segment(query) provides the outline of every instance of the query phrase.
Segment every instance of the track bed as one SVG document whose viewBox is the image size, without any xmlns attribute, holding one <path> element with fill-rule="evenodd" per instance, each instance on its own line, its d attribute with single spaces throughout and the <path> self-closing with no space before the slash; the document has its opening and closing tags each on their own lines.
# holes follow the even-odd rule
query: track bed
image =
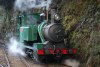
<svg viewBox="0 0 100 67">
<path fill-rule="evenodd" d="M 27 59 L 29 58 L 26 59 L 22 57 L 18 56 L 17 57 L 13 56 L 8 53 L 7 52 L 4 48 L 0 48 L 0 67 L 67 67 L 69 66 L 65 66 L 60 64 L 39 64 L 37 63 L 33 60 Z"/>
</svg>

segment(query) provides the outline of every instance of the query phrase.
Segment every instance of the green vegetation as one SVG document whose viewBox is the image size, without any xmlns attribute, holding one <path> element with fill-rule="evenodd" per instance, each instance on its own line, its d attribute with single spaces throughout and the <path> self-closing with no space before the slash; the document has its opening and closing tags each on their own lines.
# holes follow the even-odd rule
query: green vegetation
<svg viewBox="0 0 100 67">
<path fill-rule="evenodd" d="M 2 7 L 0 7 L 0 43 L 4 43 L 4 44 L 8 42 L 9 37 L 11 37 L 13 34 L 14 36 L 14 34 L 16 31 L 16 18 L 15 20 L 16 14 L 13 14 L 13 10 L 6 10 Z M 9 35 L 9 34 L 10 34 L 11 35 Z"/>
<path fill-rule="evenodd" d="M 100 56 L 100 18 L 99 20 L 100 15 L 100 11 L 99 2 L 98 4 L 97 0 L 83 0 L 83 1 L 81 0 L 81 2 L 75 1 L 68 2 L 64 5 L 63 6 L 61 9 L 61 15 L 63 18 L 63 24 L 67 32 L 69 31 L 70 32 L 70 36 L 69 38 L 71 42 L 70 43 L 74 45 L 72 46 L 78 49 L 78 55 L 80 56 L 81 60 L 81 62 L 86 64 L 89 67 L 89 66 L 92 67 L 92 66 L 95 67 L 99 67 L 100 65 L 100 58 L 99 60 Z"/>
</svg>

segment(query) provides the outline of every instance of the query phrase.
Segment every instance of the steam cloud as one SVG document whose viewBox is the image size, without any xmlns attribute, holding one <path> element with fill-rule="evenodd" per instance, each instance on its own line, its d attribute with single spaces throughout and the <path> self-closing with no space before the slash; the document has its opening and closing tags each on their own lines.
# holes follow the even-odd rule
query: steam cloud
<svg viewBox="0 0 100 67">
<path fill-rule="evenodd" d="M 26 54 L 24 52 L 24 48 L 23 48 L 21 43 L 17 41 L 18 40 L 14 37 L 13 36 L 10 40 L 10 42 L 6 45 L 8 45 L 8 49 L 9 53 L 16 56 L 21 55 L 22 56 L 26 56 Z"/>
<path fill-rule="evenodd" d="M 46 0 L 48 1 L 42 0 L 16 0 L 15 3 L 15 8 L 16 10 L 25 11 L 32 8 L 39 8 L 46 7 L 48 11 L 49 7 L 50 3 L 51 5 L 52 0 Z"/>
</svg>

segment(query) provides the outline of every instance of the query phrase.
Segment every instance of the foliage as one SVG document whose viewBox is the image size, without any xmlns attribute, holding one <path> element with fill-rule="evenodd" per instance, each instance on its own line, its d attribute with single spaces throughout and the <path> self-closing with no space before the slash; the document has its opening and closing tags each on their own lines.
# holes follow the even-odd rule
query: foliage
<svg viewBox="0 0 100 67">
<path fill-rule="evenodd" d="M 88 62 L 88 61 L 90 57 L 92 57 L 91 61 L 89 63 L 92 62 L 90 63 L 95 63 L 95 62 L 97 63 L 96 65 L 98 65 L 100 61 L 100 59 L 98 59 L 98 62 L 96 62 L 96 57 L 97 58 L 100 57 L 100 47 L 99 49 L 100 45 L 100 18 L 99 20 L 100 15 L 100 11 L 99 2 L 98 4 L 97 0 L 84 0 L 80 2 L 76 2 L 75 0 L 74 1 L 68 2 L 64 5 L 63 6 L 61 10 L 61 15 L 63 18 L 63 24 L 68 34 L 68 30 L 70 33 L 70 38 L 68 39 L 72 39 L 69 41 L 71 41 L 70 43 L 74 45 L 72 46 L 78 49 L 78 54 L 80 57 L 82 61 L 83 62 L 87 63 L 88 66 Z M 93 65 L 95 66 L 95 64 Z"/>
<path fill-rule="evenodd" d="M 15 31 L 16 32 L 15 28 L 16 30 L 16 21 L 14 15 L 13 17 L 14 13 L 13 15 L 13 10 L 6 10 L 1 7 L 0 8 L 0 21 L 1 19 L 0 24 L 0 43 L 4 43 L 3 44 L 7 43 L 8 40 L 10 36 L 14 35 Z"/>
</svg>

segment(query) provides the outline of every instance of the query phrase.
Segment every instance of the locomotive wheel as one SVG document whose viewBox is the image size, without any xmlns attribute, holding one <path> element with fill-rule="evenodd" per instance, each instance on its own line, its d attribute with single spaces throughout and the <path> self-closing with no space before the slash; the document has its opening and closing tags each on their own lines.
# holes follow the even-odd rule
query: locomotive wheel
<svg viewBox="0 0 100 67">
<path fill-rule="evenodd" d="M 44 56 L 34 55 L 34 58 L 37 63 L 50 63 L 54 62 L 54 56 L 46 55 Z M 52 58 L 52 59 L 51 60 L 51 58 Z"/>
<path fill-rule="evenodd" d="M 27 48 L 24 50 L 27 56 L 27 57 L 32 58 L 33 58 L 33 54 L 32 56 L 33 52 L 33 50 Z"/>
</svg>

